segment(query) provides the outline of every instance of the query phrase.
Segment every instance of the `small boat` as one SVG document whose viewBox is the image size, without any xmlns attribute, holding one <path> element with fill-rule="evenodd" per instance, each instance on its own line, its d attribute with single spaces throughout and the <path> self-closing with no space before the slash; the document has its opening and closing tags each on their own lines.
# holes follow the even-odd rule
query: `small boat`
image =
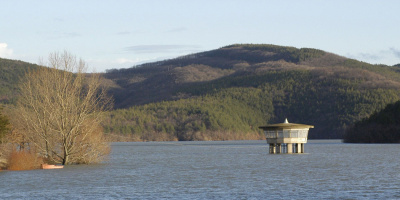
<svg viewBox="0 0 400 200">
<path fill-rule="evenodd" d="M 63 165 L 55 165 L 43 164 L 41 165 L 42 169 L 60 169 L 64 167 Z"/>
</svg>

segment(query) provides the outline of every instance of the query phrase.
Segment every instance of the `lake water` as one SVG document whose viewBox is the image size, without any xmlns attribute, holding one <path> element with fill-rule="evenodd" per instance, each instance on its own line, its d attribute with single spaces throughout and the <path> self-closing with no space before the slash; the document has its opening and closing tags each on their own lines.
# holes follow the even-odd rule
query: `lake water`
<svg viewBox="0 0 400 200">
<path fill-rule="evenodd" d="M 400 199 L 400 144 L 344 144 L 337 140 L 311 140 L 305 146 L 306 154 L 268 154 L 268 146 L 265 141 L 226 141 L 204 142 L 157 142 L 135 143 L 112 143 L 112 152 L 108 160 L 102 164 L 92 165 L 67 166 L 63 169 L 23 171 L 0 171 L 0 199 L 313 199 Z"/>
</svg>

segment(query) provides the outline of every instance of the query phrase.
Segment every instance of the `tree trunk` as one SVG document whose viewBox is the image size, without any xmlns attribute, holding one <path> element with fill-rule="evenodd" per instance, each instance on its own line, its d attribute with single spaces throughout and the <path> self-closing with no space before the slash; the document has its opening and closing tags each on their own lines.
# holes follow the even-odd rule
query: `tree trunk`
<svg viewBox="0 0 400 200">
<path fill-rule="evenodd" d="M 63 160 L 62 165 L 67 165 L 69 161 L 69 155 L 65 154 Z"/>
</svg>

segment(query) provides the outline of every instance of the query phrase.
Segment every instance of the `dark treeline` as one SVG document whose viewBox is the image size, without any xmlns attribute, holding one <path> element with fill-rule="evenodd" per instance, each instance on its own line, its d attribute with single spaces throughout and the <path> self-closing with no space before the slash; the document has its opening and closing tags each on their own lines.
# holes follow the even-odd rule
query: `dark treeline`
<svg viewBox="0 0 400 200">
<path fill-rule="evenodd" d="M 3 114 L 3 108 L 1 104 L 0 106 L 0 145 L 2 142 L 4 137 L 8 132 L 10 127 L 9 126 L 9 119 L 4 115 Z"/>
<path fill-rule="evenodd" d="M 369 117 L 362 120 L 356 123 L 347 129 L 344 138 L 344 142 L 351 143 L 400 143 L 400 100 L 398 102 L 388 105 L 382 110 L 373 114 Z"/>
</svg>

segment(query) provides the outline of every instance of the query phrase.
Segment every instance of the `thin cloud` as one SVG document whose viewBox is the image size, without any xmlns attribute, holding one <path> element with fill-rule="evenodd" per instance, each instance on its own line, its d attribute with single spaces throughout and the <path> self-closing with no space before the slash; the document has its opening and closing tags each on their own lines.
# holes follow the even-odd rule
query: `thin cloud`
<svg viewBox="0 0 400 200">
<path fill-rule="evenodd" d="M 382 57 L 379 52 L 379 54 L 362 53 L 361 53 L 357 56 L 363 59 L 372 60 L 377 60 L 382 59 Z"/>
<path fill-rule="evenodd" d="M 123 58 L 119 58 L 114 61 L 118 64 L 133 64 L 143 61 L 140 59 L 133 59 Z"/>
<path fill-rule="evenodd" d="M 81 36 L 81 34 L 76 32 L 66 32 L 64 33 L 63 33 L 59 36 L 67 38 L 72 38 Z"/>
<path fill-rule="evenodd" d="M 388 48 L 383 50 L 372 52 L 362 52 L 355 54 L 348 54 L 347 56 L 351 58 L 352 58 L 366 62 L 373 64 L 382 64 L 391 65 L 394 63 L 398 63 L 398 59 L 400 59 L 400 50 L 397 49 L 392 47 L 393 48 Z"/>
<path fill-rule="evenodd" d="M 391 48 L 389 49 L 391 53 L 392 53 L 398 58 L 400 58 L 400 50 L 398 50 L 394 48 Z"/>
<path fill-rule="evenodd" d="M 115 34 L 120 35 L 126 35 L 133 34 L 131 32 L 127 31 L 122 31 Z"/>
<path fill-rule="evenodd" d="M 54 21 L 60 22 L 64 22 L 64 19 L 62 18 L 54 18 Z"/>
<path fill-rule="evenodd" d="M 10 58 L 12 56 L 13 52 L 13 50 L 8 48 L 8 44 L 6 43 L 0 43 L 0 57 L 6 58 Z"/>
<path fill-rule="evenodd" d="M 121 30 L 121 31 L 114 33 L 117 35 L 129 35 L 142 34 L 143 32 L 143 30 L 135 30 L 131 31 L 127 30 Z"/>
<path fill-rule="evenodd" d="M 185 27 L 176 27 L 178 28 L 174 28 L 167 31 L 169 33 L 173 33 L 186 31 L 188 29 Z"/>
<path fill-rule="evenodd" d="M 168 53 L 172 52 L 189 51 L 193 51 L 194 49 L 198 49 L 201 47 L 198 45 L 134 45 L 136 46 L 132 46 L 126 47 L 125 46 L 124 51 L 127 51 L 136 53 L 140 54 L 141 53 Z"/>
<path fill-rule="evenodd" d="M 49 39 L 66 39 L 79 37 L 83 36 L 79 33 L 75 32 L 54 32 L 53 35 L 50 36 Z"/>
</svg>

